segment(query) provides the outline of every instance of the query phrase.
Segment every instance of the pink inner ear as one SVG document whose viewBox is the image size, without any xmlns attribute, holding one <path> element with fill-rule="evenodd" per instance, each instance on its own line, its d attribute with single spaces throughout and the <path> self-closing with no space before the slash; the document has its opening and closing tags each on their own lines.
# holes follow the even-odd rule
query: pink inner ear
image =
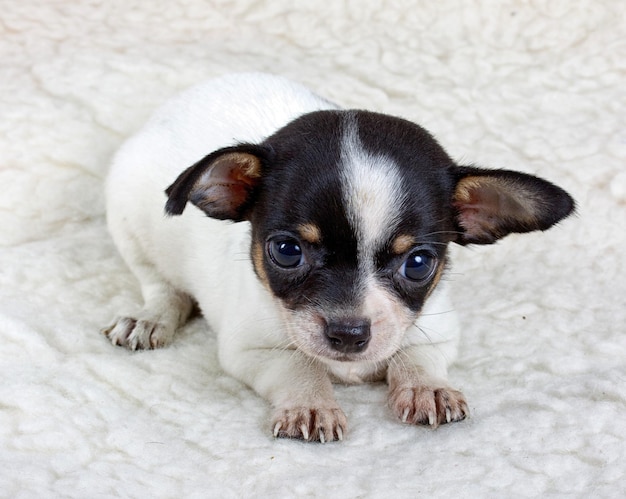
<svg viewBox="0 0 626 499">
<path fill-rule="evenodd" d="M 222 203 L 226 206 L 236 207 L 242 205 L 246 200 L 248 195 L 254 184 L 251 178 L 243 174 L 241 165 L 221 160 L 215 163 L 211 169 L 201 176 L 197 185 L 202 191 L 207 200 L 213 203 Z"/>
<path fill-rule="evenodd" d="M 452 205 L 455 209 L 457 227 L 461 230 L 456 241 L 461 244 L 489 244 L 511 233 L 523 233 L 539 230 L 546 230 L 571 213 L 574 208 L 574 202 L 566 192 L 541 178 L 526 174 L 507 170 L 486 170 L 468 167 L 467 175 L 458 180 L 452 199 Z"/>
<path fill-rule="evenodd" d="M 231 153 L 217 159 L 200 178 L 198 182 L 217 183 L 241 183 L 253 185 L 260 176 L 259 169 L 259 159 L 248 154 L 238 153 Z"/>
<path fill-rule="evenodd" d="M 518 189 L 513 185 L 504 180 L 485 176 L 486 177 L 468 177 L 459 181 L 452 205 L 459 211 L 457 221 L 466 233 L 466 239 L 488 242 L 494 240 L 502 236 L 503 228 L 513 220 L 523 223 L 533 218 L 532 213 L 532 203 L 529 198 L 522 197 L 523 189 Z"/>
<path fill-rule="evenodd" d="M 209 215 L 218 218 L 230 218 L 235 219 L 239 218 L 241 208 L 245 205 L 250 194 L 260 178 L 260 160 L 253 155 L 241 153 L 229 153 L 215 160 L 198 179 L 194 185 L 190 194 L 190 200 Z"/>
<path fill-rule="evenodd" d="M 494 217 L 500 212 L 500 197 L 497 192 L 488 185 L 484 185 L 479 182 L 471 182 L 468 180 L 464 185 L 460 185 L 457 191 L 453 205 L 459 211 L 458 222 L 468 233 L 474 235 L 484 234 L 489 233 L 495 223 Z"/>
<path fill-rule="evenodd" d="M 484 211 L 477 206 L 476 205 L 468 204 L 455 203 L 455 207 L 459 210 L 458 221 L 459 224 L 472 239 L 477 238 L 481 239 L 485 236 L 489 235 L 493 228 L 493 224 L 488 224 L 489 217 L 485 218 Z"/>
</svg>

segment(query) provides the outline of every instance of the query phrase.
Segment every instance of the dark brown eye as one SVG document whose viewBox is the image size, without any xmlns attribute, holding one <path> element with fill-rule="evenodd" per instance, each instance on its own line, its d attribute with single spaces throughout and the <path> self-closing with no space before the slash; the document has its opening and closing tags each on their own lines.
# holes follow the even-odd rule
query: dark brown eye
<svg viewBox="0 0 626 499">
<path fill-rule="evenodd" d="M 296 239 L 284 236 L 280 236 L 269 240 L 267 246 L 267 251 L 271 261 L 279 267 L 287 269 L 295 268 L 299 266 L 304 262 L 303 253 L 300 244 Z"/>
<path fill-rule="evenodd" d="M 433 276 L 437 266 L 437 258 L 431 251 L 423 249 L 419 249 L 410 253 L 398 271 L 404 278 L 417 283 L 424 283 L 430 279 Z"/>
</svg>

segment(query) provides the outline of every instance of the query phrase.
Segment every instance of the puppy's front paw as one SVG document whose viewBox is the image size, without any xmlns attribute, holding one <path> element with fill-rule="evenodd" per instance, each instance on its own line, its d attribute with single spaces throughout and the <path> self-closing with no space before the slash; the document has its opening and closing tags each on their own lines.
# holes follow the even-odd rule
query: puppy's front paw
<svg viewBox="0 0 626 499">
<path fill-rule="evenodd" d="M 429 425 L 433 427 L 443 424 L 463 420 L 469 415 L 469 410 L 463 394 L 459 391 L 446 387 L 442 388 L 421 385 L 417 386 L 398 386 L 389 392 L 389 405 L 396 415 L 405 423 Z"/>
<path fill-rule="evenodd" d="M 272 419 L 273 431 L 274 436 L 280 438 L 291 438 L 302 439 L 306 441 L 319 441 L 323 443 L 335 440 L 343 440 L 343 436 L 347 427 L 347 421 L 345 415 L 342 410 L 338 407 L 319 409 L 304 407 L 293 408 L 278 410 Z"/>
<path fill-rule="evenodd" d="M 171 342 L 175 332 L 173 328 L 161 323 L 148 320 L 140 320 L 128 317 L 123 317 L 118 319 L 110 326 L 102 330 L 103 334 L 109 338 L 113 345 L 123 346 L 132 350 L 145 349 L 153 349 L 165 347 Z"/>
</svg>

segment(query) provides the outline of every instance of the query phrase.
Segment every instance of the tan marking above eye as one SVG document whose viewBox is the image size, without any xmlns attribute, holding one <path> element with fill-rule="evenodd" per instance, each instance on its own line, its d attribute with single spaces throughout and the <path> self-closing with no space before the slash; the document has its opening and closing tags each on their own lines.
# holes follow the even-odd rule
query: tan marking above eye
<svg viewBox="0 0 626 499">
<path fill-rule="evenodd" d="M 322 237 L 320 228 L 316 225 L 312 223 L 301 224 L 298 228 L 298 233 L 303 240 L 311 244 L 317 244 L 321 243 Z"/>
<path fill-rule="evenodd" d="M 415 237 L 408 235 L 399 235 L 392 243 L 392 250 L 395 254 L 400 255 L 405 253 L 411 249 L 415 244 Z"/>
</svg>

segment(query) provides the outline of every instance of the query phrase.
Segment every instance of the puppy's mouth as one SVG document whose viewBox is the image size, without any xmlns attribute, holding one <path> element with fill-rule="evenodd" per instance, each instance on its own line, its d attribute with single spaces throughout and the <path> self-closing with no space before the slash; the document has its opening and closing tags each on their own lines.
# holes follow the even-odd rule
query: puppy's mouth
<svg viewBox="0 0 626 499">
<path fill-rule="evenodd" d="M 368 356 L 356 355 L 341 355 L 337 356 L 325 355 L 324 358 L 330 360 L 343 363 L 354 363 L 359 362 L 368 361 L 371 360 L 366 357 Z"/>
<path fill-rule="evenodd" d="M 298 344 L 298 349 L 313 358 L 324 363 L 327 362 L 334 362 L 350 364 L 351 363 L 372 362 L 376 363 L 384 359 L 367 352 L 352 354 L 338 353 L 327 347 L 317 348 L 313 348 L 309 345 Z"/>
<path fill-rule="evenodd" d="M 397 351 L 397 347 L 387 344 L 382 347 L 362 349 L 362 351 L 350 353 L 340 352 L 334 349 L 318 337 L 312 341 L 302 342 L 297 342 L 297 348 L 311 357 L 323 362 L 334 362 L 350 364 L 351 363 L 371 363 L 375 364 L 386 360 L 390 357 Z"/>
</svg>

